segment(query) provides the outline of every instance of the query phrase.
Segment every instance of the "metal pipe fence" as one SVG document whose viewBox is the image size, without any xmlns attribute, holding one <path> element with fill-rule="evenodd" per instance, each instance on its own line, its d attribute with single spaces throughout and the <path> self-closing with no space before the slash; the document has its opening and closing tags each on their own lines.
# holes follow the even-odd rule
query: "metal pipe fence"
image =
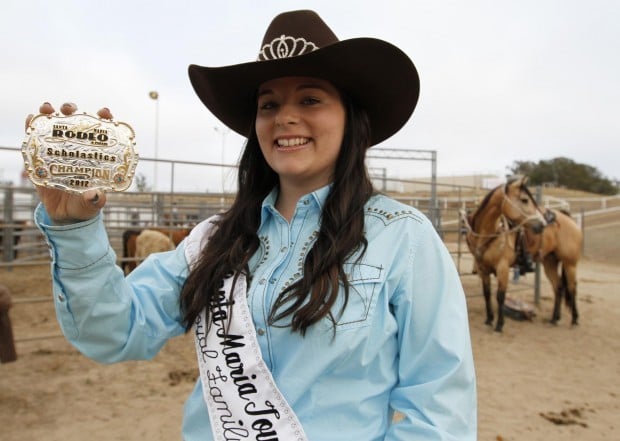
<svg viewBox="0 0 620 441">
<path fill-rule="evenodd" d="M 170 182 L 169 191 L 129 191 L 121 193 L 109 193 L 103 215 L 111 245 L 118 257 L 118 264 L 136 259 L 123 257 L 122 237 L 125 231 L 152 228 L 183 229 L 228 208 L 233 200 L 235 193 L 180 192 L 177 180 L 183 173 L 178 172 L 185 167 L 233 167 L 219 164 L 178 161 L 156 160 L 170 167 Z M 390 196 L 427 214 L 446 243 L 462 276 L 470 274 L 470 268 L 461 267 L 470 260 L 470 254 L 465 244 L 460 212 L 474 210 L 478 203 L 489 190 L 479 185 L 461 185 L 438 183 L 435 174 L 436 156 L 431 155 L 433 174 L 431 180 L 409 180 L 389 178 L 383 173 L 373 176 L 373 182 Z M 0 271 L 8 271 L 12 268 L 49 264 L 49 251 L 40 233 L 32 221 L 32 213 L 38 202 L 37 194 L 30 184 L 22 186 L 0 185 Z M 620 210 L 620 196 L 601 198 L 559 199 L 542 195 L 542 206 L 570 208 L 573 213 L 582 212 L 579 218 L 583 227 L 589 214 L 600 216 L 612 210 Z M 50 295 L 36 295 L 31 297 L 14 299 L 13 303 L 18 307 L 53 301 Z M 20 337 L 14 340 L 19 343 L 62 337 L 55 333 Z M 394 188 L 409 189 L 412 191 L 390 191 Z M 149 162 L 148 157 L 140 160 Z"/>
<path fill-rule="evenodd" d="M 235 194 L 164 193 L 154 192 L 108 193 L 108 201 L 103 211 L 104 220 L 110 241 L 121 263 L 123 258 L 122 237 L 124 231 L 150 228 L 183 229 L 194 225 L 201 220 L 228 208 Z M 49 251 L 40 233 L 33 223 L 32 214 L 38 202 L 37 194 L 32 187 L 0 186 L 0 267 L 23 265 L 35 265 L 49 261 Z M 441 196 L 445 191 L 438 190 L 436 200 L 431 199 L 428 192 L 409 194 L 390 192 L 390 196 L 403 203 L 425 212 L 436 206 L 437 232 L 447 243 L 456 244 L 455 255 L 458 263 L 465 249 L 462 242 L 461 212 L 474 210 L 478 202 L 488 190 L 477 187 L 458 186 L 455 196 L 454 185 L 449 185 L 449 196 Z M 620 198 L 604 198 L 605 202 L 561 200 L 546 199 L 543 194 L 541 201 L 544 206 L 557 207 L 571 206 L 574 217 L 584 226 L 586 217 L 603 216 L 620 209 Z M 592 211 L 584 211 L 577 202 L 584 203 Z M 608 208 L 599 209 L 602 203 Z M 412 184 L 417 181 L 405 181 Z M 574 212 L 579 207 L 581 212 Z"/>
</svg>

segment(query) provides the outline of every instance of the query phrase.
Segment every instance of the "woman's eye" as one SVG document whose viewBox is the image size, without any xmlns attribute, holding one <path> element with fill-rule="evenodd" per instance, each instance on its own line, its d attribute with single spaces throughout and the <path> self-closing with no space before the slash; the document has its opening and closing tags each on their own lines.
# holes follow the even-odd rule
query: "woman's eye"
<svg viewBox="0 0 620 441">
<path fill-rule="evenodd" d="M 306 105 L 311 105 L 319 103 L 321 101 L 317 98 L 313 97 L 307 97 L 303 99 L 302 98 L 302 103 Z"/>
<path fill-rule="evenodd" d="M 523 197 L 522 199 L 521 197 L 521 202 L 526 205 L 529 203 L 529 198 L 527 198 Z"/>
<path fill-rule="evenodd" d="M 259 103 L 258 107 L 260 111 L 261 110 L 270 110 L 276 107 L 276 103 L 272 101 L 264 101 L 266 102 Z"/>
</svg>

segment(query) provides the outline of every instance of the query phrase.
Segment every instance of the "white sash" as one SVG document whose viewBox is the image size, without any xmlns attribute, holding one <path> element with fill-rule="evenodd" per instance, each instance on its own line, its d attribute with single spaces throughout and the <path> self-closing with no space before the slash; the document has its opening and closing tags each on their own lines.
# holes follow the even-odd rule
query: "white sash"
<svg viewBox="0 0 620 441">
<path fill-rule="evenodd" d="M 263 360 L 246 298 L 246 281 L 244 275 L 239 275 L 236 282 L 231 305 L 230 297 L 234 276 L 225 279 L 216 299 L 210 305 L 210 328 L 207 334 L 205 310 L 198 316 L 194 324 L 195 342 L 204 398 L 208 409 L 213 435 L 216 441 L 250 440 L 263 441 L 308 441 L 297 417 L 278 389 L 270 372 Z M 197 255 L 191 252 L 199 249 L 195 242 L 188 245 L 188 255 L 191 264 Z M 212 229 L 207 225 L 206 230 Z"/>
</svg>

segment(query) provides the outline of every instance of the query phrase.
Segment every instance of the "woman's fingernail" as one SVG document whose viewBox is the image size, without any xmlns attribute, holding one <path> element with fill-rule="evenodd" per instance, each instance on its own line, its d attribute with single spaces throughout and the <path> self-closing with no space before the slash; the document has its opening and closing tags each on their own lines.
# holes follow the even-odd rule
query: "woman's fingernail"
<svg viewBox="0 0 620 441">
<path fill-rule="evenodd" d="M 107 119 L 112 119 L 113 117 L 109 109 L 110 108 L 104 107 L 97 112 L 97 114 L 100 118 Z"/>
<path fill-rule="evenodd" d="M 25 129 L 27 132 L 30 125 L 30 121 L 31 122 L 34 116 L 33 114 L 29 114 L 26 118 L 25 123 Z"/>
<path fill-rule="evenodd" d="M 40 106 L 39 111 L 40 113 L 45 114 L 49 114 L 54 113 L 54 109 L 52 105 L 48 102 L 45 102 Z"/>
<path fill-rule="evenodd" d="M 62 105 L 60 109 L 61 113 L 67 116 L 72 115 L 77 109 L 77 105 L 74 103 L 67 102 Z"/>
</svg>

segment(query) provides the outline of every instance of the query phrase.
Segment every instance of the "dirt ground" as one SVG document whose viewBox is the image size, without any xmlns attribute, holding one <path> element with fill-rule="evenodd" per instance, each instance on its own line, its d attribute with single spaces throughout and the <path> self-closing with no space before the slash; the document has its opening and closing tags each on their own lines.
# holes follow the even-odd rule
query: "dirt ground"
<svg viewBox="0 0 620 441">
<path fill-rule="evenodd" d="M 484 325 L 484 304 L 477 277 L 464 275 L 463 282 L 466 289 L 478 382 L 479 404 L 479 441 L 518 441 L 601 440 L 620 439 L 620 296 L 620 264 L 586 258 L 580 263 L 578 304 L 581 317 L 579 327 L 570 327 L 570 315 L 565 308 L 560 325 L 552 326 L 548 322 L 552 305 L 552 294 L 547 283 L 543 281 L 541 302 L 532 321 L 508 320 L 501 335 Z M 198 373 L 191 339 L 187 335 L 171 341 L 154 360 L 146 362 L 129 362 L 116 365 L 100 365 L 79 354 L 62 338 L 53 337 L 59 333 L 51 302 L 16 303 L 10 313 L 17 342 L 18 361 L 0 365 L 0 438 L 4 441 L 42 440 L 49 441 L 170 440 L 179 439 L 183 403 Z M 47 266 L 0 269 L 0 282 L 8 286 L 16 302 L 31 298 L 49 297 L 50 283 Z M 511 284 L 508 296 L 533 303 L 533 275 L 529 274 L 517 284 Z M 45 340 L 28 340 L 31 336 L 50 336 Z"/>
</svg>

